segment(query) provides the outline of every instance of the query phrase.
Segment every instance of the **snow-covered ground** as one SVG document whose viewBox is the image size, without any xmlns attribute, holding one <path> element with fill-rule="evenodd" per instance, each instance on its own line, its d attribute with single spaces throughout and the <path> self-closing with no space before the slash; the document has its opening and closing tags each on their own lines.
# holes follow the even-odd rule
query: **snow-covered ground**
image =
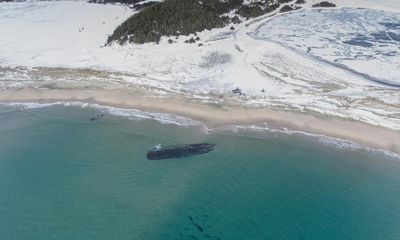
<svg viewBox="0 0 400 240">
<path fill-rule="evenodd" d="M 234 100 L 244 105 L 253 105 L 307 111 L 316 111 L 324 114 L 354 119 L 395 129 L 400 129 L 400 89 L 371 81 L 364 76 L 314 58 L 301 50 L 306 46 L 313 47 L 328 41 L 330 48 L 313 50 L 319 56 L 343 55 L 348 53 L 349 46 L 343 43 L 349 33 L 357 33 L 362 30 L 364 35 L 383 30 L 375 28 L 386 19 L 396 23 L 400 17 L 400 0 L 355 0 L 351 1 L 335 0 L 339 7 L 366 7 L 382 11 L 361 10 L 365 16 L 357 17 L 357 21 L 347 21 L 338 28 L 341 16 L 357 10 L 334 8 L 338 11 L 328 17 L 325 13 L 333 10 L 296 12 L 289 14 L 273 14 L 236 25 L 234 31 L 227 27 L 199 33 L 200 40 L 195 44 L 187 44 L 183 41 L 195 36 L 182 36 L 178 39 L 172 38 L 174 44 L 169 44 L 167 36 L 158 44 L 103 46 L 114 28 L 135 12 L 120 5 L 107 5 L 76 2 L 0 3 L 0 87 L 4 88 L 24 84 L 34 85 L 35 81 L 44 82 L 59 81 L 51 68 L 58 68 L 60 77 L 67 75 L 63 82 L 89 82 L 96 85 L 96 79 L 100 82 L 118 82 L 170 92 L 186 94 L 203 99 L 228 102 Z M 394 83 L 398 82 L 399 45 L 391 41 L 390 46 L 380 47 L 385 51 L 397 51 L 390 56 L 380 55 L 372 61 L 361 60 L 362 66 L 346 61 L 347 66 Z M 297 37 L 295 24 L 302 26 L 310 34 Z M 247 96 L 234 96 L 230 91 L 239 86 Z M 312 14 L 302 22 L 294 24 L 296 17 L 300 18 L 305 13 Z M 75 79 L 66 69 L 77 69 Z M 358 54 L 357 46 L 352 45 L 350 53 Z M 307 8 L 317 1 L 310 0 L 303 6 Z M 375 22 L 368 14 L 379 14 Z M 372 55 L 376 48 L 363 49 Z M 108 71 L 103 74 L 98 71 L 89 72 L 81 69 Z M 38 67 L 46 67 L 39 73 Z M 328 36 L 334 43 L 323 38 Z M 290 26 L 287 21 L 293 18 Z M 284 34 L 279 31 L 285 27 Z M 290 29 L 293 36 L 288 37 Z M 389 30 L 397 34 L 396 29 Z M 328 33 L 337 32 L 337 36 Z"/>
<path fill-rule="evenodd" d="M 326 61 L 339 67 L 343 66 L 355 72 L 359 73 L 372 80 L 384 82 L 395 85 L 400 86 L 400 14 L 396 13 L 365 9 L 346 8 L 342 9 L 305 10 L 279 17 L 267 22 L 254 32 L 252 35 L 258 38 L 268 40 L 273 40 L 291 48 L 305 52 L 310 55 Z"/>
<path fill-rule="evenodd" d="M 0 44 L 1 48 L 0 53 L 0 63 L 29 66 L 51 66 L 82 67 L 91 67 L 97 64 L 98 60 L 96 58 L 101 46 L 105 43 L 108 35 L 112 33 L 114 29 L 128 17 L 133 13 L 131 11 L 122 6 L 114 5 L 90 4 L 85 2 L 67 2 L 47 1 L 45 2 L 34 2 L 0 3 Z"/>
</svg>

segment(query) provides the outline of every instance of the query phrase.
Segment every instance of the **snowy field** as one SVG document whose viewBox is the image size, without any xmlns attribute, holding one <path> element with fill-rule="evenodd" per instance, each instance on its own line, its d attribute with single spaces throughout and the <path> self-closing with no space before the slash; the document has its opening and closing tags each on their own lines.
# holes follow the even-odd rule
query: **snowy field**
<svg viewBox="0 0 400 240">
<path fill-rule="evenodd" d="M 88 87 L 103 87 L 107 83 L 135 88 L 147 89 L 158 95 L 178 94 L 188 97 L 221 105 L 266 106 L 274 108 L 318 112 L 326 115 L 353 119 L 400 130 L 400 99 L 399 88 L 372 81 L 360 72 L 390 83 L 399 84 L 399 44 L 397 40 L 400 4 L 398 0 L 387 0 L 383 1 L 361 0 L 346 1 L 336 0 L 337 5 L 347 7 L 319 11 L 303 10 L 288 14 L 274 14 L 235 25 L 235 30 L 230 30 L 230 26 L 199 33 L 200 40 L 195 44 L 187 44 L 183 41 L 195 36 L 166 37 L 158 44 L 104 46 L 113 29 L 135 12 L 120 5 L 91 4 L 83 2 L 66 2 L 0 3 L 0 88 L 13 88 L 27 86 L 52 88 L 61 87 L 66 88 L 77 85 Z M 385 43 L 371 43 L 384 37 L 377 34 L 385 30 Z M 353 9 L 348 7 L 374 7 L 380 11 Z M 230 92 L 238 86 L 245 95 L 236 95 Z M 314 57 L 318 57 L 342 65 L 329 64 Z M 311 0 L 304 5 L 306 9 L 317 1 Z M 375 45 L 371 47 L 362 46 L 364 41 Z M 345 70 L 344 65 L 356 71 Z M 169 44 L 168 39 L 172 39 L 175 43 Z M 351 20 L 344 21 L 341 16 Z M 361 33 L 364 37 L 356 38 Z M 302 22 L 295 22 L 300 18 Z"/>
<path fill-rule="evenodd" d="M 267 22 L 255 31 L 252 35 L 260 39 L 271 40 L 278 42 L 283 45 L 306 53 L 318 59 L 323 60 L 338 67 L 344 67 L 356 73 L 362 74 L 365 78 L 375 81 L 389 84 L 400 87 L 400 14 L 391 12 L 379 11 L 364 9 L 344 8 L 346 9 L 310 10 L 300 11 L 295 13 L 279 17 Z"/>
<path fill-rule="evenodd" d="M 129 10 L 121 6 L 112 5 L 90 4 L 83 2 L 66 2 L 47 1 L 40 2 L 0 3 L 0 44 L 1 48 L 0 53 L 0 63 L 30 66 L 42 66 L 91 67 L 96 64 L 96 53 L 106 41 L 107 37 L 116 27 L 132 14 Z"/>
</svg>

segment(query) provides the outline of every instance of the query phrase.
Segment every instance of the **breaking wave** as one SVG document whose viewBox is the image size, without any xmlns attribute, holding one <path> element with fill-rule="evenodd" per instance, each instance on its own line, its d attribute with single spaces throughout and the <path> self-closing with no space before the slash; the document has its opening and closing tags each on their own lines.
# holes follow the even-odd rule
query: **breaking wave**
<svg viewBox="0 0 400 240">
<path fill-rule="evenodd" d="M 152 119 L 158 121 L 163 124 L 172 124 L 180 126 L 196 126 L 205 127 L 205 125 L 201 122 L 188 118 L 167 113 L 148 112 L 135 109 L 125 109 L 112 107 L 89 103 L 77 102 L 65 102 L 43 103 L 22 103 L 18 102 L 16 103 L 0 103 L 1 105 L 20 108 L 18 109 L 23 110 L 28 110 L 37 109 L 55 106 L 64 106 L 71 107 L 90 108 L 95 109 L 98 111 L 112 115 L 117 116 L 125 117 L 131 120 L 137 120 Z"/>
<path fill-rule="evenodd" d="M 126 117 L 130 120 L 154 120 L 159 122 L 162 124 L 171 124 L 186 127 L 198 127 L 207 134 L 212 133 L 225 133 L 244 134 L 253 132 L 260 133 L 273 133 L 283 135 L 291 135 L 310 138 L 324 144 L 340 149 L 354 151 L 361 151 L 373 154 L 381 154 L 392 159 L 400 160 L 400 154 L 395 153 L 387 150 L 367 147 L 354 141 L 337 138 L 319 134 L 310 133 L 302 131 L 271 126 L 266 123 L 262 125 L 227 125 L 215 128 L 209 128 L 202 122 L 188 118 L 168 113 L 164 113 L 148 112 L 135 109 L 127 109 L 105 106 L 97 104 L 78 102 L 65 102 L 43 103 L 27 103 L 17 102 L 15 103 L 0 103 L 0 105 L 18 108 L 21 110 L 28 110 L 37 109 L 55 106 L 61 106 L 87 108 L 91 108 L 101 112 L 116 116 Z"/>
</svg>

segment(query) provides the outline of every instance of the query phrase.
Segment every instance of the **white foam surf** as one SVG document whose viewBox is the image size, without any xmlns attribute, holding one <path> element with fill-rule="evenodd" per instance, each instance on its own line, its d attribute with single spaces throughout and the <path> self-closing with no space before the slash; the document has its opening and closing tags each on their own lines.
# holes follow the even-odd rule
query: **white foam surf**
<svg viewBox="0 0 400 240">
<path fill-rule="evenodd" d="M 237 134 L 253 132 L 269 134 L 274 133 L 274 134 L 289 135 L 308 137 L 319 142 L 339 149 L 351 151 L 361 151 L 373 154 L 381 154 L 392 159 L 400 160 L 400 154 L 395 153 L 387 150 L 368 147 L 353 141 L 328 136 L 320 134 L 315 134 L 297 130 L 293 130 L 285 128 L 280 128 L 268 125 L 268 123 L 264 123 L 262 126 L 258 125 L 227 125 L 215 128 L 209 128 L 202 122 L 192 119 L 168 113 L 164 113 L 148 112 L 135 109 L 125 109 L 81 102 L 63 102 L 45 103 L 23 102 L 17 102 L 13 103 L 0 103 L 0 105 L 18 108 L 23 111 L 43 108 L 55 106 L 78 107 L 83 108 L 91 108 L 101 112 L 116 116 L 126 117 L 130 120 L 154 120 L 159 122 L 162 124 L 171 124 L 186 127 L 191 127 L 196 126 L 201 130 L 208 134 L 213 133 L 224 133 L 228 132 Z"/>
<path fill-rule="evenodd" d="M 101 112 L 116 116 L 126 117 L 131 120 L 135 120 L 152 119 L 159 122 L 163 124 L 172 124 L 184 127 L 194 126 L 198 126 L 205 129 L 205 125 L 201 122 L 188 118 L 167 113 L 148 112 L 135 109 L 125 109 L 113 107 L 105 106 L 97 104 L 78 102 L 63 102 L 45 103 L 23 102 L 16 102 L 14 103 L 0 103 L 2 105 L 18 108 L 23 111 L 43 108 L 55 106 L 61 106 L 86 108 L 90 108 L 95 109 Z"/>
<path fill-rule="evenodd" d="M 229 125 L 217 128 L 211 130 L 217 132 L 223 132 L 244 133 L 249 132 L 266 133 L 270 133 L 286 135 L 292 135 L 296 136 L 307 137 L 312 140 L 316 140 L 320 143 L 334 147 L 342 150 L 353 151 L 358 151 L 365 152 L 376 155 L 383 155 L 394 160 L 400 160 L 400 154 L 398 154 L 388 150 L 368 147 L 354 141 L 333 137 L 328 136 L 320 134 L 315 134 L 297 130 L 293 130 L 285 128 L 272 127 L 265 122 L 263 126 L 251 125 Z"/>
</svg>

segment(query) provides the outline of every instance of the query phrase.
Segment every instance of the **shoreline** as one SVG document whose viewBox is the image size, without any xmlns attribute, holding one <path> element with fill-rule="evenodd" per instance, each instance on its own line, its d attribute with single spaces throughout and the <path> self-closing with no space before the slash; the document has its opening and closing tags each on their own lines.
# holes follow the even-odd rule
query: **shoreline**
<svg viewBox="0 0 400 240">
<path fill-rule="evenodd" d="M 0 90 L 0 102 L 6 103 L 25 102 L 29 102 L 50 103 L 59 101 L 92 103 L 124 109 L 135 109 L 148 112 L 152 112 L 167 113 L 189 118 L 203 123 L 208 127 L 212 128 L 219 127 L 226 125 L 239 125 L 258 124 L 265 123 L 281 127 L 313 134 L 317 134 L 356 142 L 368 147 L 387 150 L 400 155 L 400 131 L 390 129 L 371 125 L 360 122 L 335 118 L 326 118 L 310 114 L 291 111 L 276 110 L 263 108 L 218 107 L 200 103 L 179 101 L 179 99 L 167 98 L 160 98 L 141 96 L 135 95 L 123 90 L 79 90 L 71 89 L 67 90 L 57 89 L 52 90 L 46 89 L 25 88 L 20 90 Z"/>
</svg>

